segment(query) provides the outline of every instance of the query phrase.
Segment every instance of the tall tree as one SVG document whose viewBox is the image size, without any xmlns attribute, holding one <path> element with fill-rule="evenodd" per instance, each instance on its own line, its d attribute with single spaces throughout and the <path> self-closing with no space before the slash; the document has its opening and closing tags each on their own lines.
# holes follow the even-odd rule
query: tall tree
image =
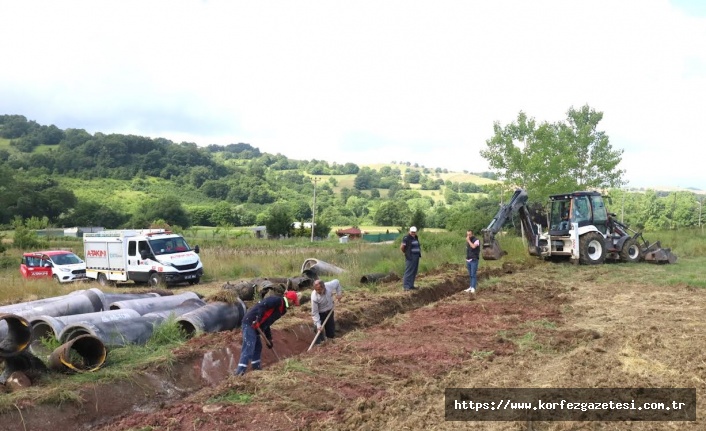
<svg viewBox="0 0 706 431">
<path fill-rule="evenodd" d="M 535 120 L 520 112 L 516 121 L 503 127 L 499 122 L 494 123 L 494 136 L 486 141 L 487 148 L 481 151 L 481 156 L 489 162 L 490 167 L 498 172 L 500 178 L 508 187 L 521 187 L 527 189 L 533 200 L 543 200 L 550 194 L 577 190 L 616 187 L 621 185 L 624 171 L 616 169 L 621 160 L 622 150 L 614 150 L 610 144 L 608 136 L 597 128 L 604 115 L 586 105 L 577 110 L 572 107 L 568 110 L 566 122 L 553 124 L 545 122 L 538 125 Z"/>
</svg>

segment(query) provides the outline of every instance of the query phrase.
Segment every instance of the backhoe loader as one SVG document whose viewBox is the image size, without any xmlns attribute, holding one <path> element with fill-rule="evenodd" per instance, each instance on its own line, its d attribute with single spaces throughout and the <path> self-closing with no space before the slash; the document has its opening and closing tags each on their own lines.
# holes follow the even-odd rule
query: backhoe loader
<svg viewBox="0 0 706 431">
<path fill-rule="evenodd" d="M 529 254 L 545 259 L 564 258 L 576 263 L 594 265 L 603 263 L 607 260 L 630 262 L 648 261 L 654 263 L 675 263 L 677 258 L 669 248 L 662 248 L 659 241 L 651 244 L 645 240 L 641 232 L 633 230 L 617 220 L 615 214 L 607 212 L 602 195 L 598 192 L 580 191 L 550 196 L 547 215 L 546 232 L 540 223 L 534 223 L 527 205 L 528 197 L 526 190 L 517 189 L 508 203 L 502 206 L 488 226 L 483 231 L 482 257 L 486 260 L 499 260 L 504 254 L 495 236 L 511 218 L 514 213 L 518 214 L 523 235 L 527 241 Z"/>
</svg>

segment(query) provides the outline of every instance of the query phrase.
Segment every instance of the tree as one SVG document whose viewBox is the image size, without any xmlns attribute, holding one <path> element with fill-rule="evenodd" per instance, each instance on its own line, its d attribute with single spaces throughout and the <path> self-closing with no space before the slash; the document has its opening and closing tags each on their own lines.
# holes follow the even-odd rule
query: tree
<svg viewBox="0 0 706 431">
<path fill-rule="evenodd" d="M 398 200 L 384 201 L 378 208 L 374 216 L 374 220 L 375 224 L 385 226 L 405 226 L 409 221 L 409 214 L 410 212 L 406 202 Z"/>
<path fill-rule="evenodd" d="M 155 200 L 144 201 L 140 206 L 137 213 L 133 215 L 131 222 L 135 227 L 147 228 L 156 220 L 162 220 L 172 226 L 178 226 L 184 229 L 191 227 L 191 222 L 188 214 L 177 197 L 162 197 Z"/>
<path fill-rule="evenodd" d="M 113 228 L 117 228 L 127 221 L 127 215 L 102 204 L 97 202 L 84 200 L 79 200 L 75 207 L 66 215 L 62 217 L 62 222 L 64 226 L 101 226 L 109 229 Z"/>
<path fill-rule="evenodd" d="M 410 226 L 415 226 L 419 229 L 422 229 L 426 227 L 426 217 L 424 212 L 421 208 L 417 208 L 412 215 L 411 219 L 410 220 Z"/>
<path fill-rule="evenodd" d="M 524 112 L 519 113 L 516 121 L 503 127 L 499 122 L 494 122 L 494 136 L 486 141 L 487 148 L 481 151 L 481 156 L 487 160 L 491 168 L 496 170 L 506 186 L 526 188 L 534 200 L 543 201 L 551 194 L 577 190 L 615 187 L 621 184 L 623 171 L 617 169 L 623 150 L 613 150 L 605 133 L 596 129 L 603 115 L 587 105 L 578 110 L 570 108 L 567 113 L 567 122 L 552 124 L 545 122 L 538 125 L 533 118 L 528 118 Z"/>
<path fill-rule="evenodd" d="M 581 109 L 575 110 L 572 106 L 567 113 L 567 123 L 559 124 L 559 133 L 560 141 L 566 145 L 569 150 L 570 157 L 567 161 L 570 178 L 576 178 L 578 185 L 578 189 L 584 189 L 618 187 L 624 183 L 621 178 L 624 171 L 616 169 L 621 160 L 622 150 L 613 150 L 608 137 L 605 132 L 597 130 L 597 126 L 603 117 L 603 112 L 597 112 L 585 104 Z"/>
<path fill-rule="evenodd" d="M 282 202 L 277 202 L 270 206 L 268 211 L 265 217 L 264 224 L 266 227 L 268 235 L 273 236 L 288 236 L 291 232 L 293 219 L 292 218 L 288 205 Z"/>
</svg>

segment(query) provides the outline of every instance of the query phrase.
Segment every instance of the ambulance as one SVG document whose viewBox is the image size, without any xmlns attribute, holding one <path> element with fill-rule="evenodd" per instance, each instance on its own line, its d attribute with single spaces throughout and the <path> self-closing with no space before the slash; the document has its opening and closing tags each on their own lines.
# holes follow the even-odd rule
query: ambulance
<svg viewBox="0 0 706 431">
<path fill-rule="evenodd" d="M 165 229 L 144 229 L 142 230 L 108 230 L 92 233 L 84 233 L 83 240 L 87 279 L 96 279 L 101 286 L 113 285 L 117 282 L 132 281 L 137 284 L 147 284 L 153 287 L 187 283 L 193 285 L 198 284 L 203 274 L 203 266 L 198 254 L 199 250 L 198 244 L 192 249 L 182 236 Z"/>
</svg>

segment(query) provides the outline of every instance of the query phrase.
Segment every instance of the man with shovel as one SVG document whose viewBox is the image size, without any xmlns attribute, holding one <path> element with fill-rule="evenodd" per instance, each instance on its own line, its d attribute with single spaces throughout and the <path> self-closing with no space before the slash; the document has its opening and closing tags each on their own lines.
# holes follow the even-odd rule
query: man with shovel
<svg viewBox="0 0 706 431">
<path fill-rule="evenodd" d="M 311 298 L 311 312 L 313 321 L 316 326 L 317 332 L 315 343 L 318 344 L 324 341 L 324 335 L 321 330 L 325 331 L 325 337 L 329 339 L 333 339 L 335 335 L 334 308 L 334 293 L 336 296 L 336 300 L 340 301 L 342 297 L 342 289 L 339 280 L 335 279 L 325 283 L 318 278 L 314 283 Z"/>
<path fill-rule="evenodd" d="M 235 375 L 244 375 L 250 362 L 253 370 L 261 370 L 261 359 L 262 345 L 261 336 L 265 338 L 265 341 L 268 348 L 273 349 L 272 335 L 270 326 L 281 317 L 286 314 L 288 308 L 292 305 L 299 305 L 299 298 L 296 292 L 292 291 L 286 291 L 283 296 L 271 296 L 264 298 L 247 311 L 242 320 L 242 343 L 241 354 Z"/>
</svg>

